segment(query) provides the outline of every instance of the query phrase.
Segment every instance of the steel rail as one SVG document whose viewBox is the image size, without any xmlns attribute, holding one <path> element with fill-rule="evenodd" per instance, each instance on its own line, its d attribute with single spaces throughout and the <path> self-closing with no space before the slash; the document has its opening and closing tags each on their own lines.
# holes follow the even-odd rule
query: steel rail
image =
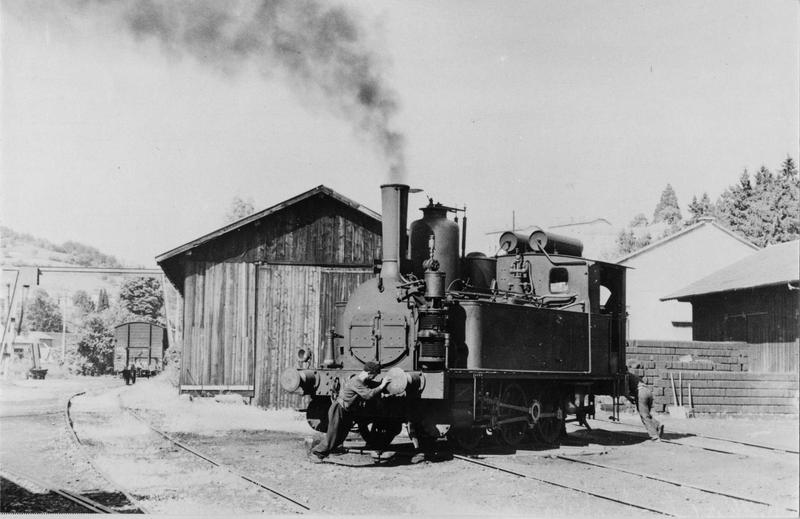
<svg viewBox="0 0 800 519">
<path fill-rule="evenodd" d="M 583 460 L 561 455 L 556 455 L 555 458 L 571 462 L 616 471 L 640 477 L 681 487 L 689 488 L 703 492 L 717 495 L 733 499 L 771 507 L 783 508 L 788 511 L 797 513 L 797 510 L 785 507 L 771 503 L 711 489 L 669 479 L 664 478 L 650 474 L 634 471 L 600 463 Z"/>
<path fill-rule="evenodd" d="M 532 480 L 549 485 L 585 494 L 597 498 L 609 501 L 626 506 L 655 513 L 661 515 L 675 517 L 675 515 L 664 511 L 628 502 L 593 492 L 587 490 L 558 483 L 513 470 L 509 469 L 461 455 L 453 454 L 453 457 L 460 460 L 516 476 Z"/>
<path fill-rule="evenodd" d="M 73 398 L 85 394 L 87 391 L 80 391 L 70 396 L 67 400 L 63 411 L 67 430 L 69 431 L 71 438 L 83 455 L 83 457 L 92 468 L 104 479 L 110 484 L 121 492 L 126 498 L 131 503 L 143 513 L 149 515 L 152 513 L 137 500 L 132 497 L 129 493 L 122 488 L 103 470 L 96 465 L 86 451 L 84 446 L 74 429 L 73 421 L 70 414 L 70 410 Z"/>
<path fill-rule="evenodd" d="M 662 437 L 659 441 L 670 444 L 686 447 L 704 450 L 717 453 L 723 454 L 740 456 L 743 455 L 742 453 L 698 445 L 693 445 L 672 440 L 669 440 Z M 639 439 L 643 439 L 646 441 L 651 441 L 650 437 L 639 433 L 628 431 L 609 431 L 610 433 Z M 597 430 L 591 430 L 590 434 L 595 433 Z"/>
<path fill-rule="evenodd" d="M 8 474 L 15 478 L 19 479 L 26 480 L 41 488 L 58 495 L 83 507 L 93 513 L 100 513 L 113 514 L 118 512 L 78 493 L 67 489 L 59 488 L 30 476 L 4 467 L 0 472 Z"/>
<path fill-rule="evenodd" d="M 245 474 L 236 471 L 224 464 L 213 459 L 208 456 L 203 454 L 155 427 L 133 410 L 124 406 L 120 398 L 120 405 L 123 410 L 127 412 L 140 421 L 153 431 L 178 447 L 207 462 L 269 492 L 307 511 L 312 511 L 309 507 L 294 499 Z"/>
<path fill-rule="evenodd" d="M 63 411 L 45 411 L 41 412 L 26 413 L 14 414 L 4 414 L 0 413 L 0 418 L 20 418 L 27 417 L 46 416 L 50 415 L 61 414 Z"/>
<path fill-rule="evenodd" d="M 765 445 L 746 442 L 696 433 L 687 433 L 674 431 L 679 434 L 688 434 L 692 437 L 703 438 L 728 443 L 732 443 L 771 451 L 784 452 L 790 454 L 800 454 L 800 451 Z M 694 447 L 717 452 L 741 455 L 742 453 L 718 450 L 712 448 L 685 444 L 671 440 L 664 440 L 662 437 L 662 441 L 679 445 Z M 595 418 L 592 420 L 617 425 L 627 425 L 638 428 L 638 424 L 623 424 L 608 420 Z M 612 431 L 615 432 L 624 433 L 624 431 Z"/>
<path fill-rule="evenodd" d="M 800 451 L 796 450 L 786 449 L 758 444 L 723 438 L 699 434 L 694 434 L 694 436 L 713 440 L 731 443 L 739 444 L 751 447 L 758 448 L 775 451 L 783 452 L 791 454 L 800 454 Z"/>
</svg>

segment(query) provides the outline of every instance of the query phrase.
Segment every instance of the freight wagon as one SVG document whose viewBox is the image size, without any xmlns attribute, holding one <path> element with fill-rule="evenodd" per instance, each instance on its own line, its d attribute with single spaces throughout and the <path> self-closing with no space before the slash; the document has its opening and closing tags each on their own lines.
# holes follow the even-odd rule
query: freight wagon
<svg viewBox="0 0 800 519">
<path fill-rule="evenodd" d="M 164 351 L 167 346 L 167 336 L 165 327 L 154 324 L 143 322 L 131 322 L 120 325 L 115 328 L 114 367 L 115 373 L 121 373 L 124 368 L 134 365 L 137 376 L 151 376 L 161 371 L 163 367 L 163 361 Z"/>
</svg>

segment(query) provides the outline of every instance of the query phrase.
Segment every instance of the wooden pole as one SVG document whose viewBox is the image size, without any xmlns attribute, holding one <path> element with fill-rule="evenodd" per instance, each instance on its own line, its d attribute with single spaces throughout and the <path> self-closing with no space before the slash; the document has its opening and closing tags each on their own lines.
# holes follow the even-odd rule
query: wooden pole
<svg viewBox="0 0 800 519">
<path fill-rule="evenodd" d="M 62 344 L 61 353 L 62 355 L 61 360 L 62 364 L 65 363 L 66 357 L 66 295 L 64 293 L 62 301 Z"/>
<path fill-rule="evenodd" d="M 673 396 L 673 403 L 676 407 L 678 405 L 677 400 L 677 396 L 675 388 L 674 380 L 673 375 L 674 374 L 670 373 L 670 379 Z"/>
</svg>

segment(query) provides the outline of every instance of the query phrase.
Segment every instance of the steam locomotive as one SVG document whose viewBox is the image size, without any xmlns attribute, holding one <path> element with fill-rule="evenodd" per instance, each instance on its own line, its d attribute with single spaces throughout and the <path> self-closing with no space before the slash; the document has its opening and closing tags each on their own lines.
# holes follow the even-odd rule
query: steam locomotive
<svg viewBox="0 0 800 519">
<path fill-rule="evenodd" d="M 315 368 L 305 350 L 298 351 L 299 367 L 285 370 L 280 378 L 283 389 L 308 395 L 307 420 L 317 430 L 326 431 L 328 409 L 350 376 L 355 376 L 367 361 L 378 361 L 390 382 L 387 388 L 390 397 L 372 400 L 354 410 L 359 431 L 368 444 L 377 447 L 388 445 L 406 422 L 418 437 L 435 438 L 445 435 L 463 449 L 473 449 L 488 434 L 513 447 L 531 433 L 546 443 L 557 443 L 569 415 L 580 421 L 593 412 L 594 394 L 617 395 L 623 386 L 625 367 L 625 267 L 582 257 L 583 245 L 577 240 L 536 229 L 530 236 L 508 231 L 500 236 L 500 251 L 495 258 L 478 253 L 465 254 L 464 241 L 458 242 L 467 218 L 460 224 L 449 215 L 458 210 L 432 201 L 406 230 L 409 186 L 400 184 L 381 185 L 383 253 L 377 276 L 358 286 L 346 303 L 337 304 L 336 326 L 328 331 L 321 361 Z"/>
</svg>

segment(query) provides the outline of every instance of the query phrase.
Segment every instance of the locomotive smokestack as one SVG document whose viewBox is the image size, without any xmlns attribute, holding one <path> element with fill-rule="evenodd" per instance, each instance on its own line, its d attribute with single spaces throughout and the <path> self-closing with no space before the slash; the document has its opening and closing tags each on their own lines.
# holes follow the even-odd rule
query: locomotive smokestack
<svg viewBox="0 0 800 519">
<path fill-rule="evenodd" d="M 402 184 L 386 184 L 381 186 L 382 194 L 382 234 L 383 254 L 381 270 L 381 279 L 397 279 L 402 261 L 406 258 L 407 244 L 407 235 L 406 231 L 408 198 L 409 186 Z"/>
</svg>

